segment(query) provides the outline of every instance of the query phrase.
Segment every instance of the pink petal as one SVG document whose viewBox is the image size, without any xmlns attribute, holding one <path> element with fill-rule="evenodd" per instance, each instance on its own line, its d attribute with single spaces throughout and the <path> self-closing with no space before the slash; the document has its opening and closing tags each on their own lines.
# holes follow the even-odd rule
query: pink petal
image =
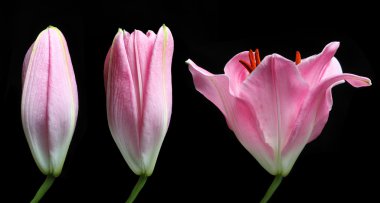
<svg viewBox="0 0 380 203">
<path fill-rule="evenodd" d="M 257 122 L 256 114 L 251 112 L 247 107 L 244 102 L 237 98 L 230 92 L 229 79 L 226 75 L 214 75 L 198 66 L 189 59 L 187 62 L 189 65 L 189 69 L 193 76 L 194 84 L 197 90 L 218 107 L 225 117 L 229 127 L 233 130 L 238 139 L 243 145 L 263 166 L 265 168 L 272 173 L 274 173 L 273 157 L 269 147 L 264 142 L 262 138 L 262 134 Z"/>
<path fill-rule="evenodd" d="M 38 165 L 43 173 L 58 176 L 61 171 L 74 130 L 78 111 L 78 106 L 77 89 L 69 52 L 64 38 L 62 34 L 57 28 L 49 27 L 40 34 L 33 46 L 32 51 L 27 53 L 24 63 L 23 71 L 24 77 L 24 83 L 22 99 L 22 119 L 25 133 L 33 155 Z"/>
<path fill-rule="evenodd" d="M 324 72 L 321 77 L 319 82 L 324 81 L 324 80 L 343 73 L 342 70 L 341 66 L 337 58 L 333 57 L 324 67 Z M 340 83 L 343 83 L 345 81 L 340 81 Z"/>
<path fill-rule="evenodd" d="M 110 49 L 109 56 L 105 63 L 105 74 L 104 74 L 106 83 L 107 111 L 108 123 L 113 137 L 124 158 L 132 170 L 137 174 L 141 174 L 140 148 L 139 137 L 140 133 L 139 128 L 139 119 L 141 111 L 138 111 L 139 105 L 137 86 L 135 86 L 134 79 L 132 74 L 125 47 L 123 30 L 119 30 L 115 37 L 112 45 Z"/>
<path fill-rule="evenodd" d="M 32 52 L 34 45 L 34 43 L 33 43 L 28 50 L 24 58 L 22 72 L 22 76 L 21 80 L 22 84 L 22 88 L 23 88 L 26 75 L 26 74 L 28 67 L 30 59 L 30 56 Z"/>
<path fill-rule="evenodd" d="M 153 46 L 156 39 L 155 35 L 150 34 L 150 37 L 147 36 L 139 30 L 135 30 L 128 38 L 124 38 L 125 46 L 127 53 L 128 59 L 130 66 L 133 79 L 136 89 L 139 101 L 139 108 L 142 112 L 142 104 L 144 99 L 143 96 L 143 92 L 145 89 L 146 78 L 150 71 L 149 67 L 151 62 L 151 58 L 153 53 Z"/>
<path fill-rule="evenodd" d="M 320 132 L 323 128 L 327 120 L 332 101 L 331 96 L 331 88 L 336 85 L 340 83 L 341 80 L 345 80 L 355 87 L 362 87 L 371 85 L 370 79 L 363 77 L 351 74 L 342 74 L 331 77 L 325 80 L 321 83 L 309 93 L 309 95 L 306 99 L 301 111 L 302 112 L 298 118 L 296 128 L 295 128 L 292 136 L 283 150 L 283 167 L 285 170 L 285 175 L 289 172 L 300 153 L 306 144 L 308 142 L 314 139 L 318 136 Z"/>
<path fill-rule="evenodd" d="M 104 68 L 103 72 L 104 76 L 103 80 L 104 78 L 104 83 L 105 91 L 107 91 L 108 78 L 109 66 L 110 58 L 111 50 L 113 49 L 109 49 L 107 53 L 104 65 Z"/>
<path fill-rule="evenodd" d="M 104 81 L 105 85 L 104 83 L 106 89 L 107 89 L 108 73 L 109 63 L 109 59 L 111 51 L 111 49 L 109 49 L 106 56 L 104 70 Z M 125 47 L 127 47 L 127 43 L 129 40 L 130 34 L 126 31 L 119 28 L 118 33 L 120 32 L 123 33 L 123 36 Z"/>
<path fill-rule="evenodd" d="M 144 61 L 139 65 L 142 67 L 143 79 L 142 85 L 143 91 L 142 111 L 143 111 L 141 138 L 142 159 L 145 167 L 145 172 L 148 176 L 152 173 L 164 138 L 168 129 L 171 115 L 172 105 L 172 93 L 171 70 L 171 66 L 174 47 L 174 40 L 169 28 L 164 25 L 158 31 L 157 36 L 151 31 L 147 33 L 147 36 L 140 36 L 137 50 L 139 50 L 140 62 Z"/>
<path fill-rule="evenodd" d="M 352 74 L 348 74 L 347 73 L 343 74 L 337 75 L 327 79 L 322 83 L 312 92 L 307 105 L 311 106 L 304 108 L 312 109 L 316 110 L 315 114 L 316 116 L 315 121 L 315 125 L 311 135 L 308 140 L 308 142 L 312 141 L 319 135 L 323 128 L 328 118 L 329 112 L 332 106 L 332 98 L 331 89 L 338 84 L 341 84 L 341 80 L 345 80 L 355 87 L 361 87 L 370 86 L 371 82 L 369 78 L 359 76 Z M 316 104 L 318 108 L 313 108 Z"/>
<path fill-rule="evenodd" d="M 278 171 L 277 170 L 275 158 L 271 146 L 266 143 L 264 136 L 263 131 L 260 127 L 259 121 L 256 112 L 252 109 L 243 101 L 239 99 L 236 99 L 235 102 L 234 112 L 231 112 L 228 121 L 230 127 L 234 132 L 236 136 L 240 142 L 256 159 L 271 175 L 276 175 Z"/>
<path fill-rule="evenodd" d="M 248 51 L 244 51 L 234 56 L 226 65 L 224 70 L 225 74 L 229 79 L 230 85 L 230 90 L 232 94 L 237 95 L 239 90 L 240 86 L 250 73 L 246 70 L 246 68 L 238 61 L 241 60 L 248 62 L 249 60 L 248 55 Z"/>
<path fill-rule="evenodd" d="M 318 85 L 321 80 L 325 78 L 328 78 L 335 75 L 341 74 L 342 70 L 340 66 L 334 66 L 328 65 L 333 58 L 336 52 L 339 47 L 339 42 L 332 42 L 327 45 L 320 54 L 312 56 L 302 60 L 298 67 L 303 78 L 309 85 L 311 89 Z"/>
<path fill-rule="evenodd" d="M 49 128 L 48 126 L 49 134 L 51 163 L 52 167 L 60 170 L 53 173 L 59 174 L 62 167 L 74 132 L 78 110 L 78 96 L 76 82 L 70 57 L 65 38 L 59 30 L 55 28 L 49 29 L 50 41 L 50 59 L 48 101 L 48 120 Z"/>
<path fill-rule="evenodd" d="M 155 40 L 157 36 L 154 31 L 149 30 L 148 32 L 147 30 L 146 36 L 150 39 Z"/>
<path fill-rule="evenodd" d="M 302 78 L 294 62 L 288 60 L 278 55 L 274 54 L 264 58 L 260 65 L 251 74 L 242 85 L 239 97 L 244 100 L 252 113 L 257 115 L 258 122 L 263 134 L 263 139 L 271 148 L 271 155 L 274 159 L 281 158 L 280 152 L 290 136 L 302 104 L 304 99 L 307 94 L 308 87 Z M 271 174 L 278 174 L 282 171 L 277 171 Z M 282 169 L 279 167 L 274 167 L 278 170 Z"/>
<path fill-rule="evenodd" d="M 49 135 L 47 129 L 47 125 L 48 115 L 45 113 L 48 105 L 47 96 L 49 80 L 49 34 L 48 30 L 44 30 L 39 36 L 36 41 L 29 50 L 32 50 L 32 52 L 27 53 L 24 61 L 29 63 L 24 63 L 23 72 L 25 76 L 23 82 L 22 105 L 21 104 L 22 121 L 25 134 L 33 156 L 39 168 L 44 174 L 48 174 L 50 170 L 49 139 Z"/>
<path fill-rule="evenodd" d="M 325 97 L 321 103 L 317 112 L 316 113 L 316 119 L 315 117 L 316 124 L 314 129 L 309 140 L 309 142 L 315 139 L 322 131 L 328 119 L 329 113 L 332 108 L 333 102 L 331 88 L 339 84 L 344 83 L 344 79 L 336 82 L 326 90 L 326 95 L 323 96 Z M 325 66 L 327 66 L 326 71 L 331 70 L 341 70 L 340 65 L 337 59 L 335 57 Z M 343 73 L 334 72 L 336 73 L 330 74 L 325 74 L 326 77 L 329 75 L 333 77 L 334 77 Z M 322 82 L 323 81 L 329 78 L 323 78 L 322 78 Z"/>
<path fill-rule="evenodd" d="M 233 105 L 230 103 L 234 103 L 234 98 L 231 94 L 229 90 L 229 81 L 227 75 L 215 75 L 200 67 L 196 65 L 193 61 L 189 59 L 185 62 L 189 65 L 189 69 L 193 77 L 194 84 L 197 90 L 202 94 L 216 106 L 223 114 L 227 119 L 230 114 L 228 113 L 232 111 Z"/>
<path fill-rule="evenodd" d="M 128 68 L 130 69 L 131 76 L 131 82 L 133 83 L 134 89 L 134 93 L 136 101 L 136 106 L 137 104 L 135 111 L 137 111 L 137 115 L 136 119 L 137 125 L 141 124 L 142 114 L 142 106 L 143 86 L 142 88 L 143 83 L 142 74 L 142 70 L 144 66 L 140 64 L 140 58 L 138 48 L 138 44 L 136 35 L 142 34 L 141 31 L 135 30 L 135 31 L 131 33 L 129 39 L 128 37 L 128 41 L 124 41 L 124 46 L 126 53 L 127 60 L 129 64 Z M 136 128 L 140 128 L 140 126 L 136 126 L 138 127 Z M 138 131 L 140 134 L 139 130 Z"/>
</svg>

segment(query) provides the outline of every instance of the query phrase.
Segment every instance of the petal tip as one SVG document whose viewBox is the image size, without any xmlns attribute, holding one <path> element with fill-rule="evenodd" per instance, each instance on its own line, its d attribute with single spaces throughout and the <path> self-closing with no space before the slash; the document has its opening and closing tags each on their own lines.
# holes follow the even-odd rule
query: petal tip
<svg viewBox="0 0 380 203">
<path fill-rule="evenodd" d="M 359 75 L 358 80 L 359 80 L 358 82 L 360 83 L 355 83 L 351 81 L 348 82 L 353 83 L 354 86 L 359 87 L 364 87 L 371 86 L 372 84 L 371 80 L 369 78 L 365 77 L 360 77 Z"/>
<path fill-rule="evenodd" d="M 125 31 L 121 28 L 118 28 L 117 32 L 115 36 L 115 38 L 116 38 L 121 35 L 122 36 L 124 32 Z"/>
<path fill-rule="evenodd" d="M 339 47 L 340 45 L 340 42 L 338 41 L 334 41 L 326 45 L 325 49 L 331 52 L 334 52 L 334 54 Z"/>
<path fill-rule="evenodd" d="M 172 38 L 172 36 L 171 32 L 169 28 L 169 27 L 164 24 L 159 28 L 159 30 L 157 34 L 160 34 L 158 33 L 163 32 L 165 36 L 169 36 L 170 34 L 171 37 L 169 38 Z"/>
<path fill-rule="evenodd" d="M 58 33 L 62 33 L 57 27 L 50 25 L 45 29 L 49 31 L 54 31 Z"/>
<path fill-rule="evenodd" d="M 46 28 L 49 29 L 57 29 L 55 26 L 51 25 L 50 25 Z"/>
<path fill-rule="evenodd" d="M 364 87 L 371 86 L 372 84 L 371 80 L 369 78 L 355 75 L 353 74 L 342 74 L 346 76 L 345 80 L 351 84 L 353 86 L 358 88 L 360 87 Z"/>
<path fill-rule="evenodd" d="M 363 81 L 367 83 L 367 86 L 372 86 L 372 83 L 370 79 L 368 78 L 367 78 Z"/>
<path fill-rule="evenodd" d="M 160 27 L 166 31 L 171 29 L 167 28 L 169 27 L 165 25 L 167 24 L 164 24 Z"/>
</svg>

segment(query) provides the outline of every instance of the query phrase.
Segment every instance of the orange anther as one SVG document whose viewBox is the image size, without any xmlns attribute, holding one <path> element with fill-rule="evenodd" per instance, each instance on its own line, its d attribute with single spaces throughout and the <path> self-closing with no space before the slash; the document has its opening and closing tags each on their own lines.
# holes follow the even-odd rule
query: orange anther
<svg viewBox="0 0 380 203">
<path fill-rule="evenodd" d="M 248 72 L 252 72 L 252 70 L 249 64 L 246 62 L 242 60 L 239 60 L 240 63 L 246 68 Z"/>
<path fill-rule="evenodd" d="M 249 57 L 252 70 L 253 71 L 256 67 L 256 61 L 254 53 L 250 48 L 249 53 Z"/>
<path fill-rule="evenodd" d="M 260 58 L 259 50 L 257 49 L 255 49 L 255 53 L 256 65 L 259 65 L 261 61 Z"/>
<path fill-rule="evenodd" d="M 256 67 L 256 66 L 260 64 L 260 58 L 258 49 L 254 50 L 256 51 L 254 53 L 250 48 L 248 55 L 249 59 L 249 63 L 243 60 L 239 60 L 240 63 L 250 72 L 252 72 Z"/>
<path fill-rule="evenodd" d="M 299 51 L 296 51 L 296 55 L 295 62 L 297 66 L 300 62 L 301 64 L 301 55 Z"/>
</svg>

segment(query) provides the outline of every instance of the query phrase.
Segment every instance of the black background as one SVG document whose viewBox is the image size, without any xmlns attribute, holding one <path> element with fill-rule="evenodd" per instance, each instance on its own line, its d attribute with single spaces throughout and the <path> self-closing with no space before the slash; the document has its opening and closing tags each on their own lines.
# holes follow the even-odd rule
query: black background
<svg viewBox="0 0 380 203">
<path fill-rule="evenodd" d="M 370 77 L 374 85 L 368 88 L 355 89 L 346 83 L 333 89 L 334 104 L 329 120 L 320 137 L 306 146 L 289 175 L 284 180 L 270 202 L 342 202 L 346 200 L 365 202 L 378 200 L 378 167 L 379 157 L 378 130 L 379 100 L 378 75 L 379 32 L 374 29 L 378 26 L 376 6 L 364 1 L 335 5 L 331 2 L 286 3 L 266 2 L 221 2 L 214 0 L 210 1 L 147 2 L 109 1 L 82 3 L 65 1 L 53 3 L 32 2 L 27 5 L 19 2 L 0 7 L 1 23 L 0 85 L 2 114 L 0 148 L 0 188 L 0 202 L 29 202 L 45 178 L 38 169 L 31 155 L 22 129 L 20 112 L 21 90 L 21 71 L 24 55 L 39 33 L 49 25 L 57 26 L 64 34 L 68 44 L 77 81 L 79 96 L 79 115 L 76 129 L 62 173 L 41 202 L 125 202 L 138 177 L 127 167 L 110 134 L 107 123 L 103 79 L 103 65 L 106 54 L 119 27 L 131 32 L 135 29 L 157 31 L 164 22 L 171 30 L 175 43 L 172 69 L 173 91 L 173 111 L 170 126 L 153 173 L 135 202 L 259 202 L 273 178 L 255 160 L 242 146 L 228 128 L 222 115 L 216 107 L 195 90 L 190 73 L 184 61 L 190 58 L 199 65 L 214 73 L 222 73 L 225 63 L 236 53 L 252 48 L 260 48 L 262 57 L 275 52 L 292 59 L 298 49 L 304 57 L 319 53 L 330 41 L 341 41 L 341 46 L 336 55 L 344 71 Z"/>
</svg>

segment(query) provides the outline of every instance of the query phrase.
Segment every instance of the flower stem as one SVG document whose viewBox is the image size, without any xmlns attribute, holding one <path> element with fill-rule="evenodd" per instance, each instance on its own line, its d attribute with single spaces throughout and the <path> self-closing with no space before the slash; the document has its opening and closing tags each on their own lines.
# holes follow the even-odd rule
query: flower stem
<svg viewBox="0 0 380 203">
<path fill-rule="evenodd" d="M 265 195 L 261 201 L 259 202 L 262 203 L 267 203 L 268 201 L 276 190 L 280 184 L 283 178 L 281 175 L 277 175 L 268 189 Z"/>
<path fill-rule="evenodd" d="M 34 197 L 31 201 L 31 203 L 38 203 L 45 194 L 49 189 L 53 183 L 55 179 L 55 177 L 53 176 L 48 175 L 44 182 L 39 189 Z"/>
<path fill-rule="evenodd" d="M 145 184 L 147 180 L 148 176 L 142 175 L 139 178 L 139 179 L 132 191 L 126 202 L 127 203 L 133 203 L 139 193 Z"/>
</svg>

